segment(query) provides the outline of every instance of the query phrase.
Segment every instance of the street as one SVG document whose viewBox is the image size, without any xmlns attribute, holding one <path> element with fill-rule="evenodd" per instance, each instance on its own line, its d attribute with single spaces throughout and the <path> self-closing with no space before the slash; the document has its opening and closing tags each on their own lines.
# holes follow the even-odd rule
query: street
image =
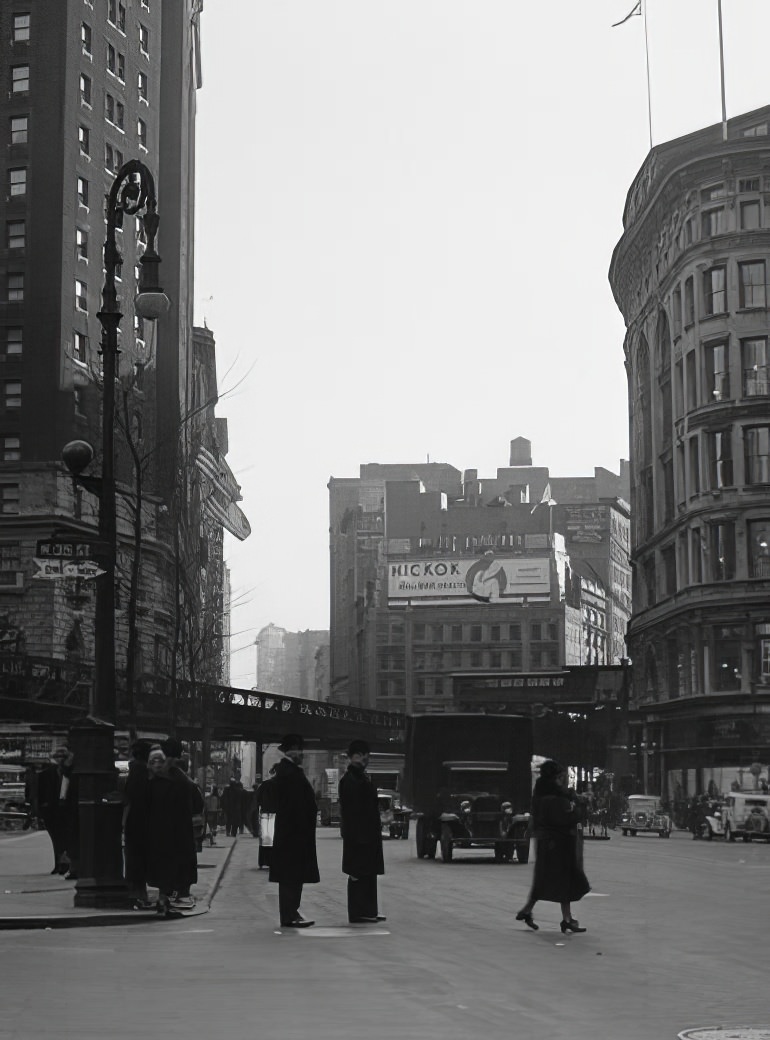
<svg viewBox="0 0 770 1040">
<path fill-rule="evenodd" d="M 257 842 L 247 834 L 239 839 L 210 913 L 196 919 L 116 927 L 0 933 L 3 1005 L 1 1040 L 41 1040 L 64 1034 L 72 1038 L 133 1038 L 139 1035 L 236 1040 L 268 1035 L 285 1040 L 327 1040 L 349 1037 L 460 1040 L 467 1037 L 584 1040 L 661 1040 L 700 1024 L 759 1024 L 769 1020 L 764 946 L 770 914 L 770 846 L 695 842 L 688 833 L 676 832 L 668 842 L 649 835 L 586 843 L 586 870 L 594 890 L 574 910 L 587 934 L 562 937 L 556 904 L 539 904 L 534 913 L 541 930 L 532 932 L 513 919 L 528 890 L 532 866 L 494 864 L 489 854 L 458 851 L 452 864 L 415 859 L 414 840 L 385 842 L 386 876 L 381 881 L 381 911 L 388 916 L 383 926 L 347 925 L 344 878 L 340 872 L 341 843 L 334 830 L 318 830 L 318 846 L 322 883 L 305 889 L 303 912 L 317 921 L 315 928 L 281 934 L 277 924 L 277 889 L 257 867 Z"/>
</svg>

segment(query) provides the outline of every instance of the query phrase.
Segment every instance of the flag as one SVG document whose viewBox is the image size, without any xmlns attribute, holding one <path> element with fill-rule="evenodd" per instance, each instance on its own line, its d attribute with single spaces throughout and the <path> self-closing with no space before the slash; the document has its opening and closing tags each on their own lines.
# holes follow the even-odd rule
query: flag
<svg viewBox="0 0 770 1040">
<path fill-rule="evenodd" d="M 535 511 L 539 505 L 546 504 L 551 505 L 551 492 L 550 483 L 547 483 L 545 487 L 541 501 L 534 506 L 531 511 L 531 516 Z"/>
<path fill-rule="evenodd" d="M 623 19 L 616 23 L 613 23 L 612 27 L 616 27 L 623 24 L 635 15 L 641 16 L 642 12 L 641 3 L 642 5 L 642 0 L 637 0 L 637 2 L 629 13 Z"/>
</svg>

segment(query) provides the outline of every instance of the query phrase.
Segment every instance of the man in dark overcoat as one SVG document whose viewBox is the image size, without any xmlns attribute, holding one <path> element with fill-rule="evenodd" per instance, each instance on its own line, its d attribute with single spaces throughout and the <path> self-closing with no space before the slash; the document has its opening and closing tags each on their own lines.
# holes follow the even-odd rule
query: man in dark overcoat
<svg viewBox="0 0 770 1040">
<path fill-rule="evenodd" d="M 243 786 L 235 777 L 231 777 L 228 786 L 223 790 L 221 798 L 221 806 L 225 816 L 226 836 L 236 836 L 243 828 Z"/>
<path fill-rule="evenodd" d="M 377 876 L 384 874 L 382 832 L 377 791 L 366 770 L 371 750 L 363 740 L 353 740 L 348 749 L 349 766 L 339 785 L 339 799 L 343 842 L 342 871 L 348 875 L 347 896 L 349 921 L 353 923 L 375 923 L 386 920 L 378 911 Z"/>
<path fill-rule="evenodd" d="M 51 755 L 51 763 L 42 770 L 38 779 L 38 811 L 51 840 L 53 848 L 54 865 L 51 874 L 66 874 L 69 868 L 67 852 L 69 821 L 71 809 L 69 803 L 72 799 L 72 794 L 69 790 L 69 765 L 71 761 L 71 754 L 67 746 L 58 746 Z"/>
<path fill-rule="evenodd" d="M 281 927 L 310 927 L 315 923 L 302 917 L 300 907 L 303 884 L 320 882 L 316 852 L 316 833 L 317 807 L 313 790 L 302 769 L 304 741 L 299 734 L 287 734 L 277 748 L 284 756 L 275 767 L 274 787 L 276 816 L 274 838 L 270 863 L 269 881 L 279 884 L 279 914 Z"/>
</svg>

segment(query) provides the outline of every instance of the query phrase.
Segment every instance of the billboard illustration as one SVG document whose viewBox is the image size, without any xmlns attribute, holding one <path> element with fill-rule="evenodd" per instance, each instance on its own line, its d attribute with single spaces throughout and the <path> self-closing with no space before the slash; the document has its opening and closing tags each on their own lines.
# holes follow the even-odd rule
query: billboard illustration
<svg viewBox="0 0 770 1040">
<path fill-rule="evenodd" d="M 469 558 L 388 559 L 388 596 L 390 601 L 409 600 L 420 602 L 456 604 L 472 601 L 484 603 L 509 602 L 524 599 L 546 602 L 550 597 L 550 565 L 548 557 L 499 557 L 491 548 L 482 555 Z"/>
</svg>

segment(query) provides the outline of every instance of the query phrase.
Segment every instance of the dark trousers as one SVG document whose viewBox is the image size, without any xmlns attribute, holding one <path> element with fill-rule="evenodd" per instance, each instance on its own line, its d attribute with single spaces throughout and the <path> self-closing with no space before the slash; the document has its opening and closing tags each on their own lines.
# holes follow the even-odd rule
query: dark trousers
<svg viewBox="0 0 770 1040">
<path fill-rule="evenodd" d="M 348 916 L 350 921 L 362 918 L 374 918 L 378 915 L 377 874 L 354 879 L 349 876 L 347 887 Z"/>
<path fill-rule="evenodd" d="M 67 821 L 64 812 L 60 810 L 55 810 L 43 816 L 43 821 L 52 843 L 54 860 L 54 866 L 60 866 L 66 854 L 67 842 Z"/>
<path fill-rule="evenodd" d="M 285 882 L 279 882 L 279 911 L 280 923 L 284 925 L 296 920 L 299 915 L 299 910 L 303 887 L 303 883 Z"/>
</svg>

